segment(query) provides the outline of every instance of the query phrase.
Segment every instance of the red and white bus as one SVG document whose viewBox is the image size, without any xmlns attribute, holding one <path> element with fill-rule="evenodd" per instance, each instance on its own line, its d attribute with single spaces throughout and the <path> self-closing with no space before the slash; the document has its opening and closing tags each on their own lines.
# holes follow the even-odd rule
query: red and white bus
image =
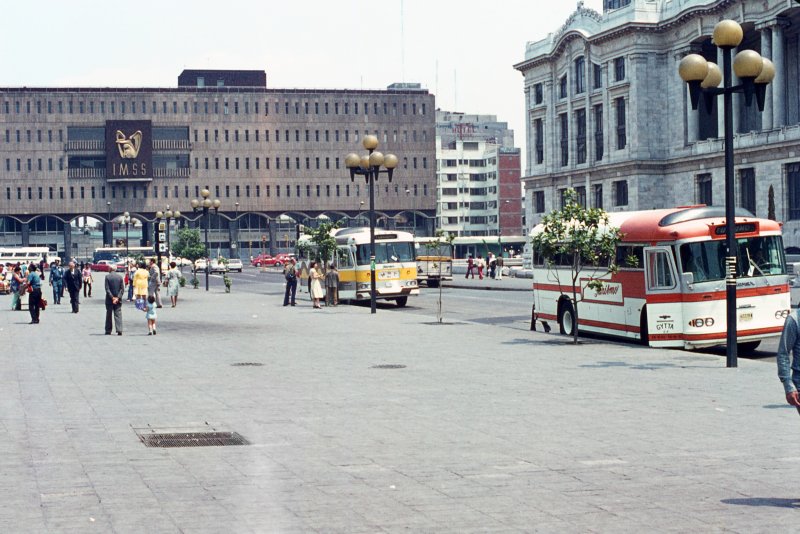
<svg viewBox="0 0 800 534">
<path fill-rule="evenodd" d="M 644 344 L 654 347 L 700 348 L 726 344 L 725 227 L 724 209 L 717 207 L 696 206 L 645 211 L 610 213 L 609 225 L 620 228 L 624 238 L 617 248 L 618 273 L 600 275 L 604 287 L 599 291 L 588 288 L 589 276 L 579 278 L 578 326 L 571 301 L 572 283 L 570 267 L 547 264 L 534 253 L 533 282 L 536 319 L 549 329 L 548 321 L 558 322 L 562 333 L 571 335 L 576 326 L 582 331 L 640 339 Z M 735 222 L 738 254 L 737 277 L 738 348 L 743 352 L 753 351 L 763 339 L 780 336 L 785 319 L 791 311 L 787 271 L 779 222 L 754 217 L 745 211 L 738 211 Z M 531 230 L 532 236 L 541 231 L 540 225 Z"/>
</svg>

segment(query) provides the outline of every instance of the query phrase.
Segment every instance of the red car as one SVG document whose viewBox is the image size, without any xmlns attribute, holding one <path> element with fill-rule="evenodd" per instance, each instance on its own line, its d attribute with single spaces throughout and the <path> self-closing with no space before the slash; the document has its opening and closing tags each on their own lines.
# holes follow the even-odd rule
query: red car
<svg viewBox="0 0 800 534">
<path fill-rule="evenodd" d="M 91 271 L 102 272 L 111 272 L 117 270 L 117 262 L 110 260 L 99 260 L 98 262 L 90 264 Z"/>
<path fill-rule="evenodd" d="M 251 264 L 256 267 L 267 266 L 273 266 L 280 267 L 287 262 L 289 258 L 294 256 L 294 254 L 284 253 L 280 253 L 273 257 L 268 254 L 260 254 L 251 261 Z"/>
</svg>

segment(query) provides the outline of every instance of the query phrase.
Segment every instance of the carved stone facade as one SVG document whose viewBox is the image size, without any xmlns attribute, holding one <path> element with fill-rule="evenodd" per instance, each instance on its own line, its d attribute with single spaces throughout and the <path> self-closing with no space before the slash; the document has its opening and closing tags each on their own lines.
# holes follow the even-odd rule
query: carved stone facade
<svg viewBox="0 0 800 534">
<path fill-rule="evenodd" d="M 626 5 L 598 13 L 580 6 L 564 27 L 547 38 L 527 45 L 524 61 L 514 66 L 523 74 L 527 116 L 527 166 L 523 180 L 526 191 L 526 213 L 529 226 L 537 224 L 544 213 L 559 206 L 562 190 L 574 186 L 590 206 L 600 206 L 607 210 L 635 210 L 701 203 L 724 204 L 723 126 L 721 109 L 691 111 L 686 84 L 678 76 L 678 63 L 688 53 L 697 52 L 721 64 L 710 38 L 716 22 L 729 17 L 741 23 L 746 34 L 740 49 L 753 49 L 774 61 L 779 74 L 768 89 L 765 112 L 746 107 L 739 94 L 734 97 L 735 164 L 737 203 L 766 218 L 771 190 L 777 219 L 784 222 L 785 246 L 800 246 L 800 10 L 781 0 L 748 1 L 742 0 L 633 0 Z"/>
</svg>

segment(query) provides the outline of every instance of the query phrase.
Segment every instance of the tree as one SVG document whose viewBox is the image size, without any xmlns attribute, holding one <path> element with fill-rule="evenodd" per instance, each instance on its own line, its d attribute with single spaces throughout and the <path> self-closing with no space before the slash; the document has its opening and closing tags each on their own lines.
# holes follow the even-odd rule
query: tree
<svg viewBox="0 0 800 534">
<path fill-rule="evenodd" d="M 452 252 L 452 245 L 456 235 L 445 231 L 439 228 L 435 233 L 438 240 L 426 242 L 424 245 L 428 251 L 428 255 L 434 255 L 441 256 L 441 246 L 444 242 L 448 245 L 447 249 Z M 442 262 L 437 260 L 439 273 L 438 287 L 439 291 L 438 298 L 438 303 L 437 318 L 440 325 L 443 321 L 442 300 Z M 430 273 L 430 260 L 425 270 Z"/>
<path fill-rule="evenodd" d="M 316 228 L 309 231 L 310 240 L 316 247 L 316 256 L 315 260 L 321 260 L 325 269 L 333 258 L 337 247 L 336 241 L 331 232 L 339 227 L 339 222 L 322 222 Z"/>
<path fill-rule="evenodd" d="M 572 327 L 573 343 L 577 343 L 578 323 L 578 303 L 582 298 L 582 286 L 599 291 L 603 285 L 602 277 L 617 271 L 616 258 L 616 247 L 623 237 L 620 229 L 610 225 L 608 214 L 600 208 L 586 208 L 577 202 L 577 195 L 574 189 L 570 188 L 564 191 L 564 205 L 562 209 L 554 211 L 544 216 L 532 240 L 534 253 L 540 255 L 560 287 L 568 283 L 568 290 L 571 294 L 570 303 L 574 312 L 574 320 Z M 554 265 L 569 265 L 570 280 L 563 283 L 559 277 L 563 270 L 553 269 Z M 635 257 L 626 258 L 626 264 L 634 265 L 639 263 Z"/>
<path fill-rule="evenodd" d="M 194 264 L 196 260 L 207 256 L 206 247 L 201 241 L 200 230 L 185 227 L 178 230 L 176 240 L 172 245 L 172 250 L 175 256 L 188 259 Z"/>
</svg>

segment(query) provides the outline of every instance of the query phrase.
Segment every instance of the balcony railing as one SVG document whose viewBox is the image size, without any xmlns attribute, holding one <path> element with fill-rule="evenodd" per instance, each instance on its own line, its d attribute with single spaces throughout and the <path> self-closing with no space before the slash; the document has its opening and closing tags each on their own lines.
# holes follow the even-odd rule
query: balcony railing
<svg viewBox="0 0 800 534">
<path fill-rule="evenodd" d="M 66 152 L 79 151 L 104 151 L 105 147 L 105 141 L 95 141 L 88 140 L 82 141 L 74 140 L 66 143 Z"/>
<path fill-rule="evenodd" d="M 153 176 L 156 178 L 188 178 L 190 175 L 190 168 L 153 168 Z"/>
<path fill-rule="evenodd" d="M 153 140 L 153 150 L 189 150 L 191 147 L 189 140 Z"/>
<path fill-rule="evenodd" d="M 106 169 L 102 168 L 68 168 L 68 178 L 106 178 Z"/>
</svg>

